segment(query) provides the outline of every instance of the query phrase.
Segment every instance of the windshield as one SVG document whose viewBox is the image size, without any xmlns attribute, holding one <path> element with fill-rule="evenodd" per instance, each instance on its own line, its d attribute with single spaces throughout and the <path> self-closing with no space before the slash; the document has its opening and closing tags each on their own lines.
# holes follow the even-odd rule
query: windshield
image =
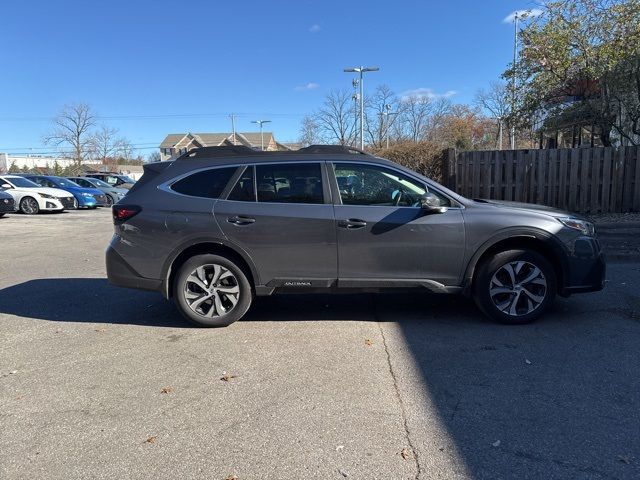
<svg viewBox="0 0 640 480">
<path fill-rule="evenodd" d="M 54 182 L 57 186 L 68 188 L 66 187 L 81 187 L 78 184 L 68 179 L 60 177 L 54 177 L 50 179 Z"/>
<path fill-rule="evenodd" d="M 112 186 L 105 182 L 99 179 L 95 178 L 92 178 L 88 180 L 87 181 L 95 186 L 99 187 L 108 188 L 112 188 Z"/>
<path fill-rule="evenodd" d="M 2 181 L 10 184 L 17 188 L 38 188 L 41 186 L 25 178 L 19 177 L 11 177 L 9 178 L 2 178 Z"/>
<path fill-rule="evenodd" d="M 134 180 L 128 176 L 124 175 L 120 175 L 119 178 L 125 183 L 131 183 L 131 184 L 135 183 L 135 180 Z"/>
</svg>

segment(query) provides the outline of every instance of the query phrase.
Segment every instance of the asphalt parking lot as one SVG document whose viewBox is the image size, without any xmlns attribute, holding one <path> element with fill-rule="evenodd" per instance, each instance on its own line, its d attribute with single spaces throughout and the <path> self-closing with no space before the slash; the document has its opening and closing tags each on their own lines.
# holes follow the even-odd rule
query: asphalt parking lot
<svg viewBox="0 0 640 480">
<path fill-rule="evenodd" d="M 640 263 L 610 263 L 606 291 L 558 300 L 553 311 L 537 324 L 521 327 L 505 327 L 486 322 L 467 299 L 418 294 L 290 295 L 258 299 L 245 319 L 225 329 L 197 329 L 185 323 L 173 307 L 158 294 L 115 288 L 106 283 L 103 254 L 113 229 L 108 209 L 29 217 L 17 214 L 0 219 L 0 479 L 174 478 L 192 479 L 365 479 L 640 478 Z"/>
</svg>

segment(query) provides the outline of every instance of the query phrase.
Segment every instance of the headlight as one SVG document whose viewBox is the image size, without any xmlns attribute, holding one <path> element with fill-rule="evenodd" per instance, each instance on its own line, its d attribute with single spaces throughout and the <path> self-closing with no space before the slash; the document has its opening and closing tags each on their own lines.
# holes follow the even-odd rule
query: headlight
<svg viewBox="0 0 640 480">
<path fill-rule="evenodd" d="M 593 236 L 595 233 L 595 228 L 593 223 L 586 221 L 574 218 L 568 217 L 557 218 L 562 224 L 569 228 L 580 231 L 582 233 L 587 236 Z"/>
<path fill-rule="evenodd" d="M 39 193 L 40 196 L 46 199 L 57 199 L 57 197 L 50 195 L 42 193 Z"/>
<path fill-rule="evenodd" d="M 93 195 L 89 193 L 84 193 L 84 191 L 81 195 L 84 197 L 93 197 Z"/>
</svg>

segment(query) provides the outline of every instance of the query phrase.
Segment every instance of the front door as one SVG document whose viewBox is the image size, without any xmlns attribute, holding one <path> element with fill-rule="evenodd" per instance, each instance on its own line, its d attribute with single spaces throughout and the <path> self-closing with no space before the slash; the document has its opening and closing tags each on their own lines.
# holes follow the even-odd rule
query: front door
<svg viewBox="0 0 640 480">
<path fill-rule="evenodd" d="M 293 287 L 325 287 L 334 284 L 337 278 L 337 251 L 334 212 L 322 163 L 280 163 L 274 164 L 261 164 L 247 167 L 225 199 L 218 200 L 214 206 L 215 219 L 228 239 L 249 254 L 259 274 L 259 282 L 263 285 Z"/>
<path fill-rule="evenodd" d="M 359 163 L 334 163 L 334 170 L 337 190 L 340 194 L 335 206 L 338 246 L 339 284 L 346 286 L 373 285 L 397 285 L 406 280 L 429 280 L 448 285 L 458 284 L 462 264 L 464 249 L 464 226 L 460 208 L 450 208 L 444 213 L 427 213 L 420 206 L 420 198 L 426 191 L 426 185 L 393 169 L 378 165 Z M 442 195 L 443 206 L 451 201 Z"/>
</svg>

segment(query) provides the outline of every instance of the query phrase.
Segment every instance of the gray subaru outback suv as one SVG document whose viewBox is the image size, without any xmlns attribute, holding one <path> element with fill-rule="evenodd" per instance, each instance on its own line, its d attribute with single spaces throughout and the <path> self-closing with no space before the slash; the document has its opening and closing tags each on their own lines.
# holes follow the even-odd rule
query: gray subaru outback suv
<svg viewBox="0 0 640 480">
<path fill-rule="evenodd" d="M 243 317 L 255 296 L 270 295 L 275 292 L 408 287 L 443 293 L 461 293 L 472 296 L 480 309 L 492 319 L 509 324 L 523 324 L 538 318 L 559 295 L 602 290 L 605 272 L 604 258 L 592 224 L 582 218 L 543 206 L 467 199 L 402 166 L 355 149 L 333 146 L 313 146 L 290 152 L 259 152 L 243 147 L 209 147 L 194 150 L 174 160 L 145 165 L 144 174 L 121 202 L 113 206 L 115 233 L 106 252 L 107 276 L 114 285 L 160 291 L 167 299 L 172 297 L 184 317 L 202 326 L 225 326 Z"/>
</svg>

